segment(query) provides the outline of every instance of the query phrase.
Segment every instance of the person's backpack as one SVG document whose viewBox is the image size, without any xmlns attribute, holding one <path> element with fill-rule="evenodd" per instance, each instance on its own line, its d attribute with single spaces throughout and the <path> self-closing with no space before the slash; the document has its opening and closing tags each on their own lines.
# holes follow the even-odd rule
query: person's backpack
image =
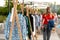
<svg viewBox="0 0 60 40">
<path fill-rule="evenodd" d="M 54 26 L 54 20 L 49 20 L 48 23 L 48 28 L 51 30 Z"/>
</svg>

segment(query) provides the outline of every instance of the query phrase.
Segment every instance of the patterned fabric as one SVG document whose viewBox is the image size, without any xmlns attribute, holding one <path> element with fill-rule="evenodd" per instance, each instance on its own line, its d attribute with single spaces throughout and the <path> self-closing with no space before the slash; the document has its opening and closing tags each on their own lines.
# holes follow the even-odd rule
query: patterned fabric
<svg viewBox="0 0 60 40">
<path fill-rule="evenodd" d="M 9 14 L 6 21 L 5 26 L 4 32 L 5 34 L 6 39 L 4 40 L 8 40 L 9 36 L 9 32 L 10 26 L 11 23 L 9 22 L 11 14 L 9 12 Z"/>
<path fill-rule="evenodd" d="M 22 14 L 18 14 L 20 25 L 23 38 L 23 40 L 26 40 L 27 32 L 26 25 L 26 21 Z M 11 24 L 11 22 L 9 22 L 11 14 L 9 14 L 6 21 L 5 26 L 5 35 L 6 39 L 4 40 L 8 40 L 9 39 L 9 35 Z M 15 20 L 14 24 L 14 28 L 12 34 L 12 40 L 20 40 L 20 38 L 18 34 L 18 30 L 17 25 Z"/>
<path fill-rule="evenodd" d="M 23 36 L 23 40 L 25 40 L 27 35 L 27 30 L 26 25 L 26 21 L 23 15 L 21 14 L 19 14 L 19 20 L 22 28 L 21 28 Z"/>
<path fill-rule="evenodd" d="M 27 28 L 28 32 L 27 30 L 28 36 L 30 39 L 31 37 L 31 35 L 30 24 L 28 16 L 24 16 L 26 21 Z"/>
</svg>

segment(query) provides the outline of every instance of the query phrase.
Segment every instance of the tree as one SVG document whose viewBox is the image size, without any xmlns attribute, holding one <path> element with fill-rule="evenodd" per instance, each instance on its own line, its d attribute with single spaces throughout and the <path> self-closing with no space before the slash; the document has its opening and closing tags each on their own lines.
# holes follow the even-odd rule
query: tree
<svg viewBox="0 0 60 40">
<path fill-rule="evenodd" d="M 5 7 L 0 7 L 0 22 L 2 22 L 7 18 L 5 17 L 9 14 L 9 10 L 8 7 L 9 9 L 8 4 L 8 0 L 5 0 L 5 4 L 6 2 Z M 10 4 L 10 11 L 13 6 L 11 5 L 13 5 L 11 1 Z"/>
<path fill-rule="evenodd" d="M 57 14 L 60 14 L 60 7 L 59 10 L 58 9 Z"/>
<path fill-rule="evenodd" d="M 5 6 L 6 7 L 0 7 L 0 15 L 8 15 L 9 12 L 11 12 L 11 7 L 12 9 L 13 5 L 11 1 L 8 6 L 8 0 L 4 0 L 6 1 Z"/>
</svg>

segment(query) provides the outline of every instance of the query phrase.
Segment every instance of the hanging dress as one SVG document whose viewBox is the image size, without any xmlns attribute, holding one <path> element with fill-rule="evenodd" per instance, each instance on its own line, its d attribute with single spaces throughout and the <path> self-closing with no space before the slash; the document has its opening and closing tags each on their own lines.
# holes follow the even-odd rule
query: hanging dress
<svg viewBox="0 0 60 40">
<path fill-rule="evenodd" d="M 22 14 L 18 14 L 19 20 L 20 25 L 22 34 L 23 40 L 26 40 L 27 31 L 26 30 L 26 21 Z M 9 20 L 10 20 L 11 14 L 9 14 L 6 21 L 5 26 L 5 31 L 4 29 L 6 39 L 4 40 L 8 40 L 9 38 L 10 28 L 12 24 Z M 14 20 L 14 28 L 12 32 L 12 40 L 20 40 L 20 38 L 18 34 L 18 30 L 16 20 Z"/>
<path fill-rule="evenodd" d="M 27 30 L 28 35 L 29 39 L 31 39 L 31 35 L 30 24 L 28 16 L 24 16 L 26 20 Z"/>
</svg>

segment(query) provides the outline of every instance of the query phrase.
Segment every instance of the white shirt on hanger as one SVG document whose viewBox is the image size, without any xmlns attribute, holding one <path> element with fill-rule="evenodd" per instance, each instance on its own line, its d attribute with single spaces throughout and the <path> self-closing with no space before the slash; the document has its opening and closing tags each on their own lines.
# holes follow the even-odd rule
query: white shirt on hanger
<svg viewBox="0 0 60 40">
<path fill-rule="evenodd" d="M 14 8 L 12 8 L 10 20 L 10 22 L 12 22 L 14 10 Z"/>
<path fill-rule="evenodd" d="M 33 19 L 33 24 L 34 30 L 33 35 L 35 35 L 36 31 L 35 21 L 35 17 L 36 16 L 32 15 Z"/>
</svg>

